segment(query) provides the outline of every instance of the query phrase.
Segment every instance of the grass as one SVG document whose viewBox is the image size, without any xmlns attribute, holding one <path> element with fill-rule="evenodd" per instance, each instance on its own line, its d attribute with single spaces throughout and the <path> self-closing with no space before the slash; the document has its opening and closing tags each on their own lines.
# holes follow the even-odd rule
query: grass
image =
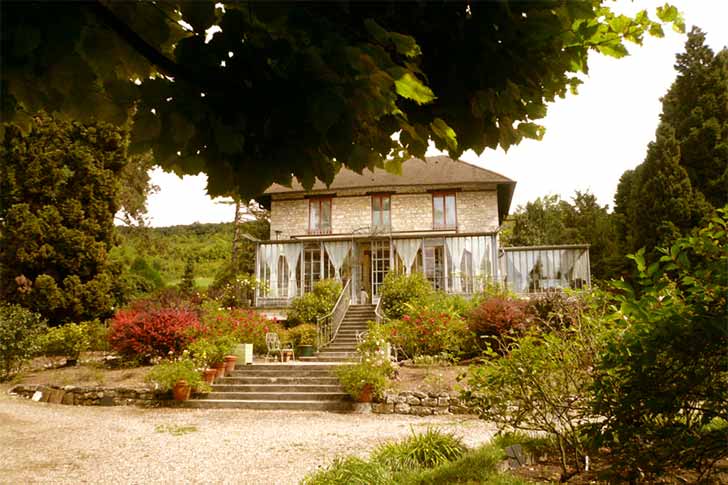
<svg viewBox="0 0 728 485">
<path fill-rule="evenodd" d="M 168 433 L 174 436 L 179 436 L 187 434 L 198 431 L 198 427 L 192 425 L 161 424 L 163 425 L 155 425 L 155 431 L 159 433 Z"/>
<path fill-rule="evenodd" d="M 393 484 L 406 485 L 473 484 L 510 485 L 522 485 L 529 482 L 512 475 L 498 472 L 498 465 L 506 458 L 502 445 L 493 442 L 469 451 L 456 436 L 429 428 L 425 433 L 416 434 L 402 441 L 386 443 L 375 449 L 369 461 L 356 457 L 338 458 L 328 467 L 305 477 L 301 483 L 305 485 L 331 485 L 344 483 L 348 484 L 387 485 Z"/>
</svg>

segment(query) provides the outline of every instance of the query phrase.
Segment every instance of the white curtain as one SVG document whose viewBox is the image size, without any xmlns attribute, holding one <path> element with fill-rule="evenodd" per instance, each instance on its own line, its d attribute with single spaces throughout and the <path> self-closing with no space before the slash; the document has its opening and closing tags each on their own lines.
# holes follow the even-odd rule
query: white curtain
<svg viewBox="0 0 728 485">
<path fill-rule="evenodd" d="M 466 246 L 466 238 L 460 237 L 454 237 L 452 238 L 445 238 L 445 243 L 449 253 L 454 271 L 452 279 L 453 286 L 452 286 L 451 291 L 457 293 L 462 291 L 461 280 L 460 276 L 462 259 Z M 476 264 L 475 259 L 473 259 L 473 268 Z"/>
<path fill-rule="evenodd" d="M 472 255 L 474 275 L 477 281 L 475 282 L 474 287 L 479 288 L 482 286 L 482 280 L 491 276 L 492 272 L 491 263 L 491 244 L 490 237 L 486 236 L 472 237 L 466 238 L 465 247 Z"/>
<path fill-rule="evenodd" d="M 406 274 L 411 274 L 411 269 L 421 245 L 421 239 L 398 239 L 393 241 L 396 250 L 400 257 L 401 257 L 405 267 Z"/>
<path fill-rule="evenodd" d="M 325 242 L 324 245 L 330 261 L 336 272 L 336 279 L 341 281 L 341 269 L 344 261 L 351 248 L 351 241 L 337 241 L 335 242 Z"/>
<path fill-rule="evenodd" d="M 278 261 L 283 249 L 282 244 L 267 244 L 261 246 L 261 249 L 264 263 L 268 266 L 270 278 L 269 279 L 269 296 L 274 298 L 278 296 Z"/>
<path fill-rule="evenodd" d="M 297 295 L 297 286 L 296 269 L 302 250 L 302 244 L 284 244 L 284 254 L 288 268 L 288 283 L 287 296 L 290 298 Z"/>
</svg>

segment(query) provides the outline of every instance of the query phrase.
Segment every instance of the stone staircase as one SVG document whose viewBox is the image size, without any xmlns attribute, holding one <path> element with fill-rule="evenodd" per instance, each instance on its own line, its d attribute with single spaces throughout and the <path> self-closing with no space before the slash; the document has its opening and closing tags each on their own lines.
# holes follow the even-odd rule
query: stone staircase
<svg viewBox="0 0 728 485">
<path fill-rule="evenodd" d="M 375 305 L 350 305 L 335 339 L 313 357 L 302 357 L 295 363 L 287 363 L 257 364 L 237 367 L 230 376 L 217 379 L 213 385 L 210 393 L 197 396 L 185 402 L 185 407 L 198 408 L 220 408 L 335 411 L 351 411 L 354 404 L 342 390 L 338 380 L 333 373 L 334 368 L 356 358 L 356 334 L 367 330 L 367 322 L 375 319 Z"/>
<path fill-rule="evenodd" d="M 356 346 L 357 344 L 356 335 L 367 330 L 367 322 L 375 320 L 375 305 L 364 304 L 366 305 L 350 305 L 337 334 L 335 338 L 329 345 L 322 349 L 313 357 L 304 357 L 299 360 L 305 361 L 326 362 L 335 362 L 350 361 L 356 359 Z"/>
<path fill-rule="evenodd" d="M 257 364 L 237 367 L 230 376 L 217 379 L 212 387 L 212 392 L 197 396 L 185 402 L 185 407 L 198 408 L 227 408 L 268 410 L 272 409 L 283 410 L 350 411 L 353 404 L 341 388 L 337 379 L 332 371 L 337 364 L 304 363 L 290 364 L 272 363 L 274 364 Z"/>
</svg>

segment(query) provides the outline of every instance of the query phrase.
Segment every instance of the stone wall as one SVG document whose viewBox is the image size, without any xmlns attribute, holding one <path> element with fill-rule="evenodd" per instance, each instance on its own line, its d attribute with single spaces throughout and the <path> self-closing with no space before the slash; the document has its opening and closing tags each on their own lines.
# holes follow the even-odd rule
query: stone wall
<svg viewBox="0 0 728 485">
<path fill-rule="evenodd" d="M 486 232 L 495 232 L 498 227 L 497 195 L 495 190 L 481 190 L 456 192 L 456 204 L 458 232 L 463 233 Z M 420 231 L 429 231 L 433 230 L 432 195 L 421 187 L 419 192 L 392 194 L 391 199 L 391 226 L 393 232 Z M 272 200 L 270 239 L 289 239 L 293 236 L 305 235 L 308 231 L 309 199 L 299 198 L 277 199 Z M 360 194 L 332 197 L 332 234 L 350 234 L 354 229 L 371 226 L 371 195 Z"/>
<path fill-rule="evenodd" d="M 461 405 L 461 401 L 457 395 L 451 395 L 446 392 L 441 393 L 414 391 L 404 391 L 397 393 L 385 393 L 383 399 L 375 400 L 371 407 L 372 413 L 383 414 L 401 414 L 422 416 L 448 414 L 469 414 L 470 412 L 467 408 Z"/>
<path fill-rule="evenodd" d="M 10 389 L 9 393 L 37 401 L 56 404 L 100 406 L 136 405 L 148 407 L 158 406 L 162 400 L 169 396 L 159 394 L 150 389 L 118 388 L 67 386 L 41 385 L 17 385 Z"/>
<path fill-rule="evenodd" d="M 498 222 L 497 195 L 496 191 L 478 191 L 468 192 L 464 191 L 456 194 L 457 199 L 456 204 L 458 228 L 458 232 L 463 233 L 486 232 L 495 232 L 498 228 Z"/>
</svg>

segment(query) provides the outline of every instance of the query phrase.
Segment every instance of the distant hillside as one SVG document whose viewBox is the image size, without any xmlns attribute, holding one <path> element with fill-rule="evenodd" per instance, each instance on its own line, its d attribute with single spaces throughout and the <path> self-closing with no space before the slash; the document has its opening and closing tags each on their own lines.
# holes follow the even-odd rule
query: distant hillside
<svg viewBox="0 0 728 485">
<path fill-rule="evenodd" d="M 111 251 L 111 260 L 123 262 L 126 267 L 130 267 L 137 258 L 142 257 L 153 268 L 158 271 L 166 285 L 177 285 L 181 279 L 187 260 L 191 258 L 194 263 L 194 272 L 198 286 L 207 287 L 213 280 L 216 274 L 230 259 L 233 235 L 233 223 L 196 224 L 156 228 L 145 227 L 141 228 L 116 226 L 120 244 Z M 260 222 L 251 221 L 243 224 L 243 230 L 260 238 L 268 238 Z M 248 257 L 254 261 L 254 245 L 246 241 L 242 246 L 242 258 Z"/>
</svg>

